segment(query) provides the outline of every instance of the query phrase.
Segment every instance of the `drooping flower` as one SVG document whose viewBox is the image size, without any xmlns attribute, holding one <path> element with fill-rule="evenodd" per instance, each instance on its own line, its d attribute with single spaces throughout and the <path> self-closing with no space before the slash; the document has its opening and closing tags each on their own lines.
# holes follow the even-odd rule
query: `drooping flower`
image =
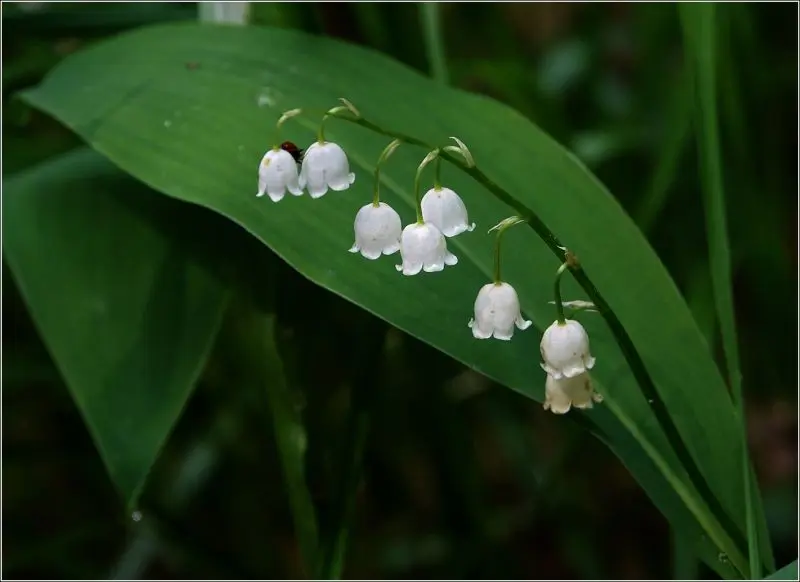
<svg viewBox="0 0 800 582">
<path fill-rule="evenodd" d="M 522 318 L 518 296 L 515 290 L 510 284 L 503 282 L 486 284 L 480 289 L 474 304 L 474 318 L 470 319 L 469 325 L 475 338 L 484 339 L 492 337 L 502 340 L 510 340 L 513 336 L 515 324 L 520 330 L 526 330 L 533 322 Z"/>
<path fill-rule="evenodd" d="M 421 201 L 422 216 L 425 221 L 433 224 L 447 237 L 453 237 L 466 231 L 472 231 L 475 227 L 475 223 L 469 223 L 467 209 L 461 198 L 451 188 L 435 187 L 427 191 Z"/>
<path fill-rule="evenodd" d="M 458 258 L 447 250 L 446 240 L 442 233 L 432 224 L 425 222 L 421 223 L 416 222 L 406 226 L 402 232 L 400 242 L 400 251 L 402 259 L 402 264 L 395 267 L 406 276 L 417 275 L 422 269 L 426 272 L 435 272 L 442 271 L 446 265 L 450 266 L 457 265 Z"/>
<path fill-rule="evenodd" d="M 307 148 L 303 156 L 299 180 L 300 187 L 307 189 L 310 196 L 316 199 L 326 194 L 329 188 L 335 191 L 342 191 L 348 189 L 355 179 L 355 174 L 350 172 L 348 159 L 343 149 L 337 144 L 330 142 L 321 143 L 315 142 Z"/>
<path fill-rule="evenodd" d="M 379 201 L 378 205 L 371 203 L 364 206 L 357 213 L 354 224 L 355 241 L 349 252 L 355 253 L 360 252 L 363 257 L 373 260 L 379 258 L 381 254 L 390 255 L 400 250 L 400 241 L 402 229 L 401 219 L 397 212 L 385 203 Z"/>
<path fill-rule="evenodd" d="M 556 321 L 545 330 L 540 345 L 541 354 L 544 361 L 541 365 L 544 370 L 557 381 L 563 378 L 573 378 L 585 372 L 594 366 L 595 360 L 591 355 L 588 334 L 578 321 L 568 319 L 561 323 Z"/>
<path fill-rule="evenodd" d="M 585 372 L 573 377 L 564 377 L 557 379 L 548 374 L 546 380 L 544 409 L 549 410 L 556 414 L 565 414 L 573 407 L 580 409 L 587 409 L 592 408 L 594 403 L 599 403 L 603 401 L 603 396 L 594 391 L 589 373 Z"/>
<path fill-rule="evenodd" d="M 259 166 L 259 176 L 257 198 L 267 194 L 274 203 L 282 200 L 287 190 L 297 197 L 303 194 L 298 182 L 298 174 L 296 162 L 290 153 L 276 146 L 265 153 Z"/>
</svg>

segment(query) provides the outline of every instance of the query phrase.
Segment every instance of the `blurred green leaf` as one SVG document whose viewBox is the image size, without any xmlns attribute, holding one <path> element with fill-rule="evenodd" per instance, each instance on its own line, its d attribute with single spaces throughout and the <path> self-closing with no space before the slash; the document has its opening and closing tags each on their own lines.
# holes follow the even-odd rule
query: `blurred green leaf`
<svg viewBox="0 0 800 582">
<path fill-rule="evenodd" d="M 192 3 L 150 2 L 137 3 L 97 2 L 90 4 L 83 2 L 41 3 L 35 10 L 30 7 L 26 10 L 6 10 L 15 4 L 10 2 L 4 7 L 2 16 L 4 32 L 14 33 L 24 29 L 26 33 L 37 32 L 51 33 L 62 35 L 72 32 L 102 31 L 107 32 L 112 29 L 130 27 L 159 22 L 175 20 L 190 20 L 196 17 L 196 10 Z"/>
<path fill-rule="evenodd" d="M 90 149 L 81 149 L 44 163 L 4 182 L 4 254 L 35 322 L 81 412 L 114 481 L 129 505 L 134 503 L 148 471 L 189 397 L 216 332 L 226 295 L 218 279 L 176 243 L 154 228 L 144 215 L 126 205 L 126 198 L 153 202 L 156 210 L 167 201 L 155 196 Z"/>
<path fill-rule="evenodd" d="M 735 575 L 730 563 L 744 568 L 744 501 L 735 480 L 742 470 L 736 419 L 726 388 L 687 306 L 648 243 L 613 198 L 578 161 L 520 115 L 485 98 L 442 87 L 378 54 L 334 41 L 282 30 L 185 25 L 153 27 L 127 34 L 69 58 L 25 99 L 61 120 L 125 170 L 168 195 L 208 207 L 242 225 L 305 276 L 524 395 L 542 401 L 544 377 L 538 365 L 538 337 L 535 332 L 519 333 L 512 343 L 474 341 L 466 326 L 476 291 L 491 278 L 492 237 L 484 232 L 511 211 L 463 174 L 446 167 L 443 180 L 463 196 L 480 229 L 447 242 L 462 262 L 440 274 L 405 278 L 394 272 L 395 257 L 371 263 L 348 253 L 355 211 L 370 200 L 372 163 L 388 139 L 338 120 L 329 123 L 326 136 L 346 147 L 359 178 L 347 193 L 331 193 L 321 200 L 289 197 L 278 205 L 255 197 L 257 162 L 271 144 L 269 131 L 281 111 L 295 107 L 328 108 L 344 95 L 372 122 L 410 134 L 432 145 L 443 145 L 454 133 L 468 144 L 480 167 L 499 186 L 532 211 L 580 257 L 586 273 L 611 305 L 643 360 L 679 432 L 714 495 L 699 494 L 633 378 L 615 340 L 601 318 L 584 318 L 599 363 L 593 372 L 607 403 L 588 414 L 604 440 L 629 468 L 677 530 L 684 531 L 704 560 L 724 576 Z M 542 329 L 552 322 L 551 283 L 558 262 L 548 245 L 527 228 L 510 232 L 503 271 L 519 292 L 524 312 Z M 381 173 L 385 200 L 409 220 L 413 215 L 413 195 L 409 188 L 414 169 L 426 151 L 403 145 Z M 299 117 L 284 126 L 284 138 L 309 143 L 314 139 L 318 120 Z M 564 289 L 569 299 L 580 297 L 578 286 L 567 280 Z"/>
<path fill-rule="evenodd" d="M 798 580 L 798 562 L 796 559 L 795 561 L 785 566 L 773 574 L 765 578 L 765 580 Z"/>
</svg>

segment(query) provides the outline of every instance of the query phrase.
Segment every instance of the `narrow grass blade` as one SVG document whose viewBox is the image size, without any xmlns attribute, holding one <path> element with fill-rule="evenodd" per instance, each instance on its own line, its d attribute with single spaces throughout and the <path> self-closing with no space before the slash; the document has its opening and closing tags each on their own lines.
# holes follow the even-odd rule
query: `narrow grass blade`
<svg viewBox="0 0 800 582">
<path fill-rule="evenodd" d="M 424 2 L 420 4 L 420 14 L 429 66 L 433 79 L 446 86 L 449 82 L 449 73 L 444 52 L 444 46 L 440 15 L 440 4 L 437 2 Z"/>
<path fill-rule="evenodd" d="M 687 63 L 693 74 L 693 86 L 695 93 L 696 130 L 702 178 L 712 284 L 720 327 L 728 377 L 739 411 L 742 441 L 742 478 L 744 485 L 748 546 L 751 578 L 758 579 L 761 573 L 761 560 L 747 444 L 746 423 L 734 312 L 730 252 L 728 238 L 717 109 L 716 80 L 717 67 L 715 13 L 716 5 L 710 3 L 680 4 Z"/>
<path fill-rule="evenodd" d="M 342 448 L 340 465 L 342 476 L 337 486 L 333 516 L 322 543 L 319 572 L 318 577 L 325 580 L 338 580 L 342 575 L 355 508 L 356 497 L 363 473 L 363 464 L 367 438 L 373 419 L 373 412 L 376 406 L 383 361 L 384 340 L 387 327 L 380 320 L 368 320 L 361 335 L 363 339 L 356 348 L 360 353 L 359 359 L 363 364 L 353 383 L 350 416 L 348 420 L 347 435 Z"/>
<path fill-rule="evenodd" d="M 267 396 L 278 453 L 282 467 L 286 490 L 305 573 L 309 578 L 313 577 L 317 562 L 318 535 L 316 515 L 305 477 L 305 454 L 307 439 L 301 415 L 284 373 L 283 363 L 278 352 L 275 340 L 275 323 L 273 314 L 265 314 L 253 307 L 241 307 L 232 314 L 242 365 L 246 367 L 246 377 L 257 383 Z"/>
</svg>

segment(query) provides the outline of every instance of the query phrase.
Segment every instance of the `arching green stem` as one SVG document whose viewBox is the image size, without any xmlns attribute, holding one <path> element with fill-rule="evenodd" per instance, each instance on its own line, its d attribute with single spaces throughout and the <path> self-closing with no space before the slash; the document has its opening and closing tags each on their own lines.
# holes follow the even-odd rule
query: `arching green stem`
<svg viewBox="0 0 800 582">
<path fill-rule="evenodd" d="M 424 222 L 421 205 L 420 178 L 425 167 L 434 160 L 438 160 L 440 153 L 440 149 L 437 148 L 431 151 L 422 161 L 418 167 L 415 176 L 414 185 L 414 189 L 417 218 L 417 224 L 423 224 Z"/>
<path fill-rule="evenodd" d="M 374 173 L 374 183 L 373 206 L 378 207 L 380 202 L 380 169 L 382 164 L 388 159 L 398 146 L 402 143 L 400 139 L 395 139 L 386 146 L 379 157 L 378 161 L 376 163 Z"/>
<path fill-rule="evenodd" d="M 273 150 L 276 151 L 280 149 L 281 139 L 281 128 L 284 123 L 288 120 L 302 113 L 302 109 L 293 109 L 283 113 L 278 120 L 276 124 L 275 137 L 275 145 L 273 146 Z"/>
<path fill-rule="evenodd" d="M 326 120 L 330 117 L 341 117 L 337 114 L 346 111 L 350 111 L 352 114 L 352 110 L 348 107 L 343 105 L 332 108 L 327 111 L 322 118 L 318 132 L 318 137 L 317 142 L 321 145 L 325 144 L 324 129 Z"/>
<path fill-rule="evenodd" d="M 502 282 L 501 275 L 501 251 L 503 234 L 508 228 L 525 222 L 525 220 L 517 216 L 512 216 L 502 221 L 488 231 L 490 233 L 493 231 L 497 230 L 494 251 L 494 270 L 493 281 L 496 285 Z"/>
<path fill-rule="evenodd" d="M 442 188 L 441 183 L 441 160 L 440 156 L 436 156 L 434 163 L 434 188 L 439 191 Z"/>
<path fill-rule="evenodd" d="M 554 294 L 557 316 L 557 321 L 559 325 L 564 325 L 566 321 L 564 313 L 564 308 L 560 290 L 560 284 L 562 275 L 569 267 L 568 263 L 564 262 L 559 268 L 555 276 L 554 289 Z"/>
</svg>

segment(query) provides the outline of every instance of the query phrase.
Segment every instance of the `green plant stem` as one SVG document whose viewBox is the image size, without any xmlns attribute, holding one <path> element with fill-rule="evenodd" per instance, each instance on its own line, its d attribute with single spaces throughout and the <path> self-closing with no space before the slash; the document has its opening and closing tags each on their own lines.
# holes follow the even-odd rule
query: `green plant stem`
<svg viewBox="0 0 800 582">
<path fill-rule="evenodd" d="M 325 121 L 326 121 L 328 116 L 326 113 L 323 117 L 320 123 L 317 136 L 317 143 L 321 145 L 325 143 L 324 128 Z"/>
<path fill-rule="evenodd" d="M 747 544 L 740 530 L 731 519 L 709 486 L 683 440 L 638 351 L 616 315 L 583 270 L 578 268 L 571 273 L 601 314 L 613 335 L 644 396 L 648 401 L 661 428 L 685 470 L 692 485 L 711 510 L 719 525 L 732 539 L 736 548 L 744 548 Z M 555 236 L 532 210 L 518 201 L 476 167 L 467 167 L 460 158 L 443 151 L 439 155 L 469 175 L 490 192 L 493 196 L 513 209 L 535 232 L 559 259 L 563 259 L 563 247 Z M 341 118 L 379 134 L 395 138 L 412 145 L 430 149 L 432 145 L 424 141 L 402 133 L 385 129 L 363 118 L 348 117 Z M 718 547 L 723 547 L 714 527 L 692 507 L 688 507 Z M 738 570 L 743 571 L 744 567 L 738 556 L 730 556 L 731 561 Z"/>
<path fill-rule="evenodd" d="M 439 191 L 442 187 L 441 182 L 441 159 L 438 155 L 434 161 L 434 188 Z"/>
<path fill-rule="evenodd" d="M 516 216 L 512 216 L 504 220 L 489 231 L 497 230 L 494 251 L 494 270 L 493 281 L 496 285 L 502 282 L 501 273 L 501 257 L 502 239 L 506 230 L 516 225 L 524 222 L 524 220 Z"/>
<path fill-rule="evenodd" d="M 557 315 L 557 321 L 559 325 L 563 325 L 567 322 L 564 313 L 564 308 L 560 288 L 561 279 L 564 272 L 568 269 L 568 263 L 563 263 L 559 268 L 555 276 L 554 287 L 554 296 Z"/>
<path fill-rule="evenodd" d="M 441 152 L 439 149 L 433 149 L 423 160 L 418 167 L 415 175 L 414 186 L 414 190 L 417 218 L 417 224 L 424 224 L 424 220 L 421 205 L 421 190 L 420 186 L 421 176 L 424 169 L 430 162 L 436 160 L 438 162 Z M 406 141 L 405 139 L 399 138 L 395 138 L 401 141 Z M 419 141 L 415 140 L 416 144 L 420 145 Z"/>
<path fill-rule="evenodd" d="M 351 409 L 346 440 L 343 447 L 341 460 L 342 476 L 336 491 L 331 531 L 322 548 L 318 578 L 325 580 L 337 580 L 341 578 L 354 511 L 356 498 L 363 471 L 363 461 L 367 438 L 378 399 L 378 388 L 375 379 L 379 378 L 383 363 L 383 351 L 386 326 L 382 321 L 371 319 L 367 321 L 361 336 L 359 360 L 363 363 L 353 385 L 351 399 Z"/>
<path fill-rule="evenodd" d="M 717 110 L 717 54 L 715 4 L 696 4 L 679 6 L 684 36 L 685 51 L 688 67 L 692 73 L 692 85 L 695 95 L 696 131 L 702 178 L 712 286 L 720 327 L 728 377 L 740 421 L 742 480 L 744 490 L 750 579 L 761 579 L 761 559 L 753 489 L 753 479 L 748 451 L 746 415 L 738 350 L 732 287 L 731 260 L 727 229 L 727 224 Z"/>
<path fill-rule="evenodd" d="M 449 76 L 446 59 L 444 52 L 443 34 L 441 29 L 440 6 L 438 2 L 424 2 L 419 4 L 420 10 L 420 16 L 422 25 L 426 51 L 432 77 L 434 80 L 443 85 L 449 84 Z"/>
<path fill-rule="evenodd" d="M 400 140 L 395 139 L 386 146 L 379 157 L 376 163 L 374 173 L 374 186 L 373 205 L 378 208 L 380 201 L 380 169 L 383 164 L 391 155 L 401 142 Z"/>
<path fill-rule="evenodd" d="M 494 266 L 493 281 L 496 285 L 502 283 L 501 272 L 501 245 L 502 235 L 498 233 L 495 240 L 494 253 Z"/>
<path fill-rule="evenodd" d="M 241 295 L 242 300 L 237 317 L 237 330 L 240 349 L 240 367 L 247 372 L 246 376 L 259 384 L 259 388 L 265 391 L 273 426 L 275 440 L 281 465 L 304 570 L 309 577 L 313 576 L 317 564 L 318 532 L 315 510 L 306 484 L 304 463 L 307 437 L 302 418 L 292 398 L 291 389 L 284 375 L 283 363 L 278 353 L 275 337 L 275 319 L 273 315 L 262 313 L 251 301 L 244 291 Z"/>
<path fill-rule="evenodd" d="M 338 114 L 345 111 L 349 111 L 347 107 L 343 106 L 336 106 L 326 111 L 322 117 L 318 131 L 318 137 L 317 142 L 321 145 L 325 144 L 324 128 L 326 121 L 331 117 L 337 117 L 344 120 Z M 306 110 L 307 113 L 310 110 Z"/>
<path fill-rule="evenodd" d="M 351 420 L 345 457 L 344 475 L 337 498 L 337 508 L 335 532 L 330 542 L 323 551 L 319 578 L 325 580 L 337 580 L 341 578 L 357 493 L 362 474 L 362 464 L 365 446 L 370 424 L 370 412 L 364 408 L 354 410 Z"/>
</svg>

